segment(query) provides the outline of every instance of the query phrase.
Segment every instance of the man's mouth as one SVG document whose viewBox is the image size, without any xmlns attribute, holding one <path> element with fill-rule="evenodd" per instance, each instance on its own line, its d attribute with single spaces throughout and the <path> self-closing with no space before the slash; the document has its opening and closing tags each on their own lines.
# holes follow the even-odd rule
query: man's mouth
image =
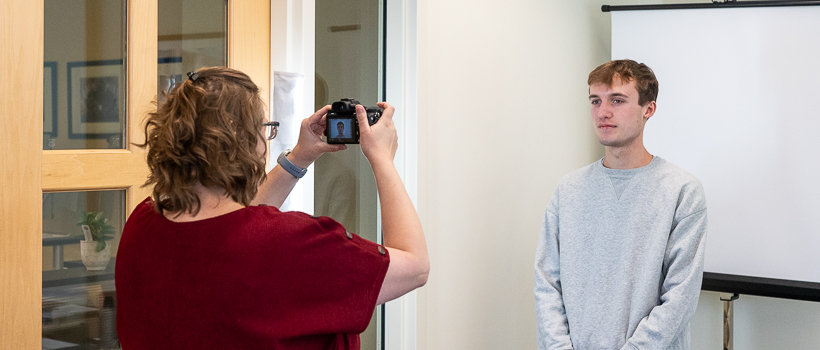
<svg viewBox="0 0 820 350">
<path fill-rule="evenodd" d="M 598 128 L 600 129 L 609 130 L 614 128 L 617 126 L 610 124 L 598 124 Z"/>
</svg>

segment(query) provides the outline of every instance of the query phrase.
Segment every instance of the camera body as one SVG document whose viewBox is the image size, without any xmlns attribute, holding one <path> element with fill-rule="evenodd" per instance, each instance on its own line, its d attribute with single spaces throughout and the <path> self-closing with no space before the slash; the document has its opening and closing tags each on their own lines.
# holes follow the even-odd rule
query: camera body
<svg viewBox="0 0 820 350">
<path fill-rule="evenodd" d="M 344 98 L 339 101 L 332 103 L 331 110 L 326 116 L 326 125 L 325 134 L 328 144 L 359 144 L 359 125 L 355 107 L 360 104 L 356 99 Z M 369 125 L 373 125 L 378 122 L 384 110 L 379 107 L 368 107 L 364 106 L 367 114 L 367 118 Z"/>
</svg>

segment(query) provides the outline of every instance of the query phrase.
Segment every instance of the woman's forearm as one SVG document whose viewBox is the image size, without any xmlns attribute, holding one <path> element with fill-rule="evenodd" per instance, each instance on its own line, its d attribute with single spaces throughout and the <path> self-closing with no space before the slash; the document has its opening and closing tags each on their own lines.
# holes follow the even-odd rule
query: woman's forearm
<svg viewBox="0 0 820 350">
<path fill-rule="evenodd" d="M 411 200 L 392 161 L 379 164 L 374 164 L 373 168 L 379 195 L 381 207 L 384 246 L 396 249 L 409 253 L 416 262 L 420 273 L 426 274 L 429 269 L 429 261 L 426 243 L 421 223 Z"/>
<path fill-rule="evenodd" d="M 256 205 L 262 204 L 274 206 L 280 208 L 295 186 L 298 181 L 296 177 L 290 174 L 277 164 L 268 174 L 263 184 L 259 186 L 257 194 L 251 204 Z M 292 153 L 287 156 L 290 161 L 300 168 L 306 168 L 311 163 L 296 157 Z"/>
</svg>

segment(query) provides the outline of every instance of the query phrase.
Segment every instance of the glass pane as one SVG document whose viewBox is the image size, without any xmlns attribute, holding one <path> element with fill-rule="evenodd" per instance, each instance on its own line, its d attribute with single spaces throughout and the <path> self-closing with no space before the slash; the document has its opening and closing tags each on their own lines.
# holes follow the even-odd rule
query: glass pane
<svg viewBox="0 0 820 350">
<path fill-rule="evenodd" d="M 125 60 L 126 30 L 125 1 L 79 0 L 45 0 L 44 47 L 44 126 L 43 149 L 123 149 L 125 144 L 124 133 L 126 122 L 126 73 Z"/>
<path fill-rule="evenodd" d="M 116 332 L 114 269 L 118 244 L 125 220 L 125 190 L 110 191 L 43 193 L 43 233 L 42 240 L 43 292 L 42 297 L 43 349 L 119 349 Z"/>
<path fill-rule="evenodd" d="M 159 0 L 158 5 L 158 96 L 162 100 L 162 91 L 168 91 L 176 84 L 187 78 L 186 73 L 202 67 L 227 65 L 227 0 Z"/>
<path fill-rule="evenodd" d="M 350 1 L 316 0 L 315 83 L 315 110 L 344 98 L 354 98 L 366 106 L 374 106 L 382 98 L 380 84 L 382 80 L 381 60 L 383 49 L 380 38 L 383 29 L 381 19 L 382 13 L 380 0 L 354 0 Z M 358 144 L 350 145 L 347 151 L 325 154 L 315 164 L 315 211 L 317 215 L 329 216 L 340 222 L 349 230 L 371 241 L 380 242 L 380 228 L 377 193 L 372 171 Z M 369 350 L 382 349 L 381 336 L 378 331 L 378 315 L 383 308 L 377 308 L 369 327 L 361 336 L 362 349 Z"/>
</svg>

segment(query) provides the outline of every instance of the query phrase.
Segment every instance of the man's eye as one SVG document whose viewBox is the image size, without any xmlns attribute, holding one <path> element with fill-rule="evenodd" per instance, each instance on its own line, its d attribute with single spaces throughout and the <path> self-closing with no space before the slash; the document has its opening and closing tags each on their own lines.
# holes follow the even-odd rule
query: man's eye
<svg viewBox="0 0 820 350">
<path fill-rule="evenodd" d="M 615 99 L 613 102 L 616 104 L 620 104 L 624 102 L 623 100 L 619 99 Z"/>
<path fill-rule="evenodd" d="M 592 99 L 591 104 L 595 105 L 600 104 L 600 100 L 593 100 Z"/>
</svg>

